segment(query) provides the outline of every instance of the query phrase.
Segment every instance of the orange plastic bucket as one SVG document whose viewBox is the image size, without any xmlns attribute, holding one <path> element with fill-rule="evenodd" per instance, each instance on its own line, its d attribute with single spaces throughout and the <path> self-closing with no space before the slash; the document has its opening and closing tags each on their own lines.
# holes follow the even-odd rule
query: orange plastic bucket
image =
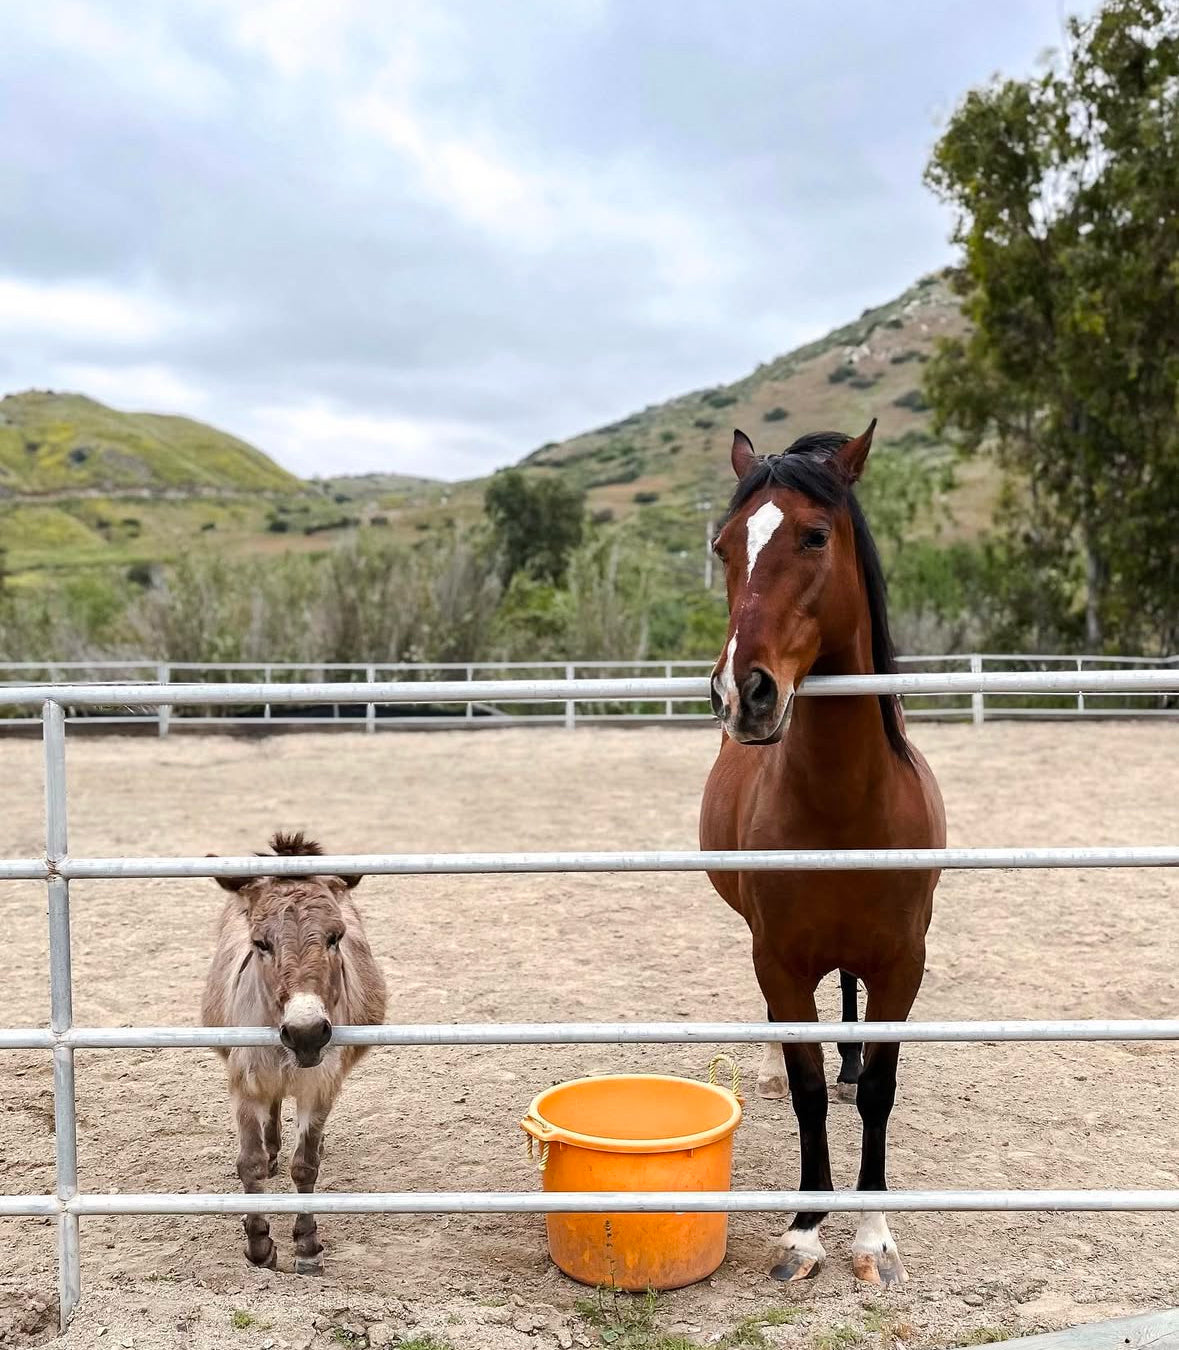
<svg viewBox="0 0 1179 1350">
<path fill-rule="evenodd" d="M 521 1127 L 540 1147 L 540 1163 L 545 1191 L 718 1191 L 730 1188 L 733 1136 L 743 1116 L 736 1081 L 732 1090 L 710 1083 L 659 1075 L 622 1075 L 574 1080 L 540 1093 L 532 1103 Z M 728 1216 L 723 1213 L 551 1214 L 546 1216 L 549 1249 L 556 1266 L 579 1282 L 631 1290 L 679 1288 L 710 1276 L 725 1259 Z"/>
</svg>

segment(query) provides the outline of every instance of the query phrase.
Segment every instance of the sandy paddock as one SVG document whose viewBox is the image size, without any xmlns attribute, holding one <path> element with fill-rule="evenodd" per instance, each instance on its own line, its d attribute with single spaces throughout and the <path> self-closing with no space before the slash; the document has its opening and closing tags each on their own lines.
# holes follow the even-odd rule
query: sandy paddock
<svg viewBox="0 0 1179 1350">
<path fill-rule="evenodd" d="M 365 736 L 308 733 L 276 738 L 73 739 L 69 749 L 72 851 L 96 854 L 251 852 L 276 826 L 309 828 L 332 851 L 694 847 L 698 797 L 717 739 L 712 729 L 587 729 Z M 599 1344 L 600 1330 L 574 1309 L 586 1293 L 549 1266 L 539 1217 L 326 1217 L 328 1274 L 319 1282 L 247 1268 L 237 1219 L 172 1217 L 83 1221 L 84 1305 L 64 1345 L 320 1346 L 378 1344 L 432 1332 L 459 1350 Z M 369 878 L 356 893 L 390 984 L 394 1020 L 758 1019 L 747 932 L 698 875 Z M 777 1216 L 734 1216 L 728 1261 L 710 1283 L 660 1299 L 657 1325 L 702 1345 L 773 1309 L 782 1323 L 763 1330 L 768 1344 L 941 1346 L 1179 1303 L 1174 1216 L 899 1215 L 892 1224 L 913 1279 L 901 1293 L 858 1289 L 850 1275 L 851 1216 L 834 1216 L 824 1229 L 830 1261 L 817 1281 L 785 1289 L 766 1277 Z M 897 1187 L 1177 1186 L 1176 1056 L 1168 1045 L 906 1047 L 891 1136 L 890 1181 Z M 1179 991 L 1179 881 L 1172 872 L 950 873 L 940 887 L 917 1017 L 1173 1016 Z M 322 1184 L 331 1190 L 526 1189 L 536 1185 L 516 1124 L 536 1090 L 575 1075 L 630 1069 L 701 1074 L 708 1051 L 686 1046 L 376 1050 L 352 1079 L 330 1124 Z M 1179 726 L 1047 724 L 917 728 L 947 797 L 952 845 L 1153 843 L 1174 841 L 1179 783 Z M 208 1051 L 78 1053 L 79 1149 L 86 1190 L 235 1190 L 235 1147 L 219 1063 Z M 212 880 L 74 883 L 75 1018 L 90 1025 L 194 1022 L 220 894 Z M 0 1061 L 0 1185 L 11 1193 L 52 1190 L 52 1099 L 49 1055 L 7 1051 Z M 54 1319 L 54 1228 L 45 1220 L 0 1221 L 0 1344 L 46 1340 Z M 0 893 L 6 961 L 0 988 L 0 1024 L 45 1024 L 48 1011 L 43 887 L 8 883 Z M 791 1187 L 797 1182 L 796 1130 L 790 1105 L 752 1100 L 736 1143 L 735 1187 Z M 0 851 L 11 857 L 40 851 L 40 746 L 0 742 Z M 859 1128 L 854 1108 L 833 1104 L 830 1128 L 837 1185 L 854 1183 Z M 289 1220 L 279 1218 L 274 1233 L 289 1272 Z M 838 1011 L 834 981 L 824 985 L 823 1013 Z M 759 1053 L 750 1046 L 740 1054 L 750 1081 Z"/>
</svg>

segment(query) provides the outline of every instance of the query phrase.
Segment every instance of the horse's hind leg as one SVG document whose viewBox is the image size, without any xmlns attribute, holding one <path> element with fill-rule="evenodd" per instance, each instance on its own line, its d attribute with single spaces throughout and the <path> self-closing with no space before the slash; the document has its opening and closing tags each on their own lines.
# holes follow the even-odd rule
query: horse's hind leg
<svg viewBox="0 0 1179 1350">
<path fill-rule="evenodd" d="M 850 1043 L 839 1043 L 838 1048 L 841 1058 L 841 1065 L 835 1088 L 835 1095 L 838 1101 L 855 1102 L 857 1093 L 857 1087 L 862 1071 L 862 1044 Z M 840 976 L 842 1011 L 841 1020 L 848 1023 L 855 1023 L 858 1019 L 857 993 L 858 985 L 856 976 L 841 969 Z"/>
<path fill-rule="evenodd" d="M 264 1192 L 268 1165 L 263 1123 L 269 1108 L 262 1102 L 245 1098 L 238 1098 L 235 1112 L 239 1135 L 238 1176 L 247 1195 Z M 252 1213 L 245 1216 L 243 1223 L 246 1239 L 245 1253 L 252 1264 L 273 1269 L 277 1261 L 277 1252 L 270 1235 L 268 1222 L 265 1215 Z"/>
<path fill-rule="evenodd" d="M 857 1185 L 859 1191 L 886 1191 L 886 1141 L 888 1121 L 895 1100 L 899 1044 L 868 1044 L 858 1087 L 857 1103 L 863 1124 L 861 1165 Z M 858 1279 L 871 1284 L 894 1285 L 909 1279 L 884 1213 L 865 1211 L 862 1216 L 852 1246 L 853 1272 Z M 867 1020 L 905 1020 L 913 1004 L 923 972 L 923 957 L 868 984 Z"/>
<path fill-rule="evenodd" d="M 267 1175 L 272 1178 L 277 1175 L 279 1154 L 281 1149 L 281 1115 L 282 1101 L 281 1097 L 271 1104 L 265 1130 L 265 1143 L 268 1160 L 268 1170 Z"/>
<path fill-rule="evenodd" d="M 291 1166 L 291 1175 L 297 1190 L 302 1193 L 313 1193 L 320 1168 L 322 1134 L 331 1105 L 324 1106 L 317 1102 L 307 1103 L 300 1101 L 298 1105 L 297 1126 L 297 1139 Z M 297 1274 L 321 1274 L 323 1270 L 323 1246 L 319 1240 L 315 1215 L 309 1211 L 297 1214 L 293 1231 L 295 1254 L 294 1269 Z"/>
<path fill-rule="evenodd" d="M 785 1099 L 789 1094 L 785 1062 L 782 1043 L 774 1041 L 765 1043 L 757 1080 L 756 1090 L 759 1097 L 772 1100 Z M 767 1008 L 767 1018 L 771 1023 L 775 1020 L 771 1009 Z"/>
</svg>

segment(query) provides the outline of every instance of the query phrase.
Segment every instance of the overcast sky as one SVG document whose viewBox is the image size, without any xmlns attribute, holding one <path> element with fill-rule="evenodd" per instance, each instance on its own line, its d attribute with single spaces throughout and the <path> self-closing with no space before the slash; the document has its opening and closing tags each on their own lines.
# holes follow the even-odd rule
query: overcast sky
<svg viewBox="0 0 1179 1350">
<path fill-rule="evenodd" d="M 948 219 L 920 181 L 939 124 L 965 90 L 996 72 L 1026 74 L 1062 34 L 1057 0 L 575 0 L 0 0 L 0 392 L 35 386 L 81 391 L 120 407 L 189 413 L 246 437 L 301 474 L 382 470 L 464 478 L 686 390 L 728 380 L 888 298 L 951 257 Z"/>
</svg>

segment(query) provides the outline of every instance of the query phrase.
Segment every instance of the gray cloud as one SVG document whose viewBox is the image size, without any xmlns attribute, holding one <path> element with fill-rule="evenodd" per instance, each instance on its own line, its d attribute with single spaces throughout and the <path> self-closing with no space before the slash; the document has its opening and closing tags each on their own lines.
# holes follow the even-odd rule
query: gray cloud
<svg viewBox="0 0 1179 1350">
<path fill-rule="evenodd" d="M 949 257 L 947 221 L 919 181 L 940 114 L 996 68 L 1019 74 L 1059 35 L 1057 16 L 1040 0 L 836 7 L 818 3 L 589 0 L 377 5 L 360 0 L 207 0 L 203 5 L 45 0 L 7 9 L 0 64 L 0 326 L 0 378 L 6 386 L 79 387 L 118 404 L 191 412 L 254 440 L 302 473 L 384 468 L 462 477 L 513 459 L 535 446 L 696 386 L 728 379 L 891 295 Z"/>
</svg>

